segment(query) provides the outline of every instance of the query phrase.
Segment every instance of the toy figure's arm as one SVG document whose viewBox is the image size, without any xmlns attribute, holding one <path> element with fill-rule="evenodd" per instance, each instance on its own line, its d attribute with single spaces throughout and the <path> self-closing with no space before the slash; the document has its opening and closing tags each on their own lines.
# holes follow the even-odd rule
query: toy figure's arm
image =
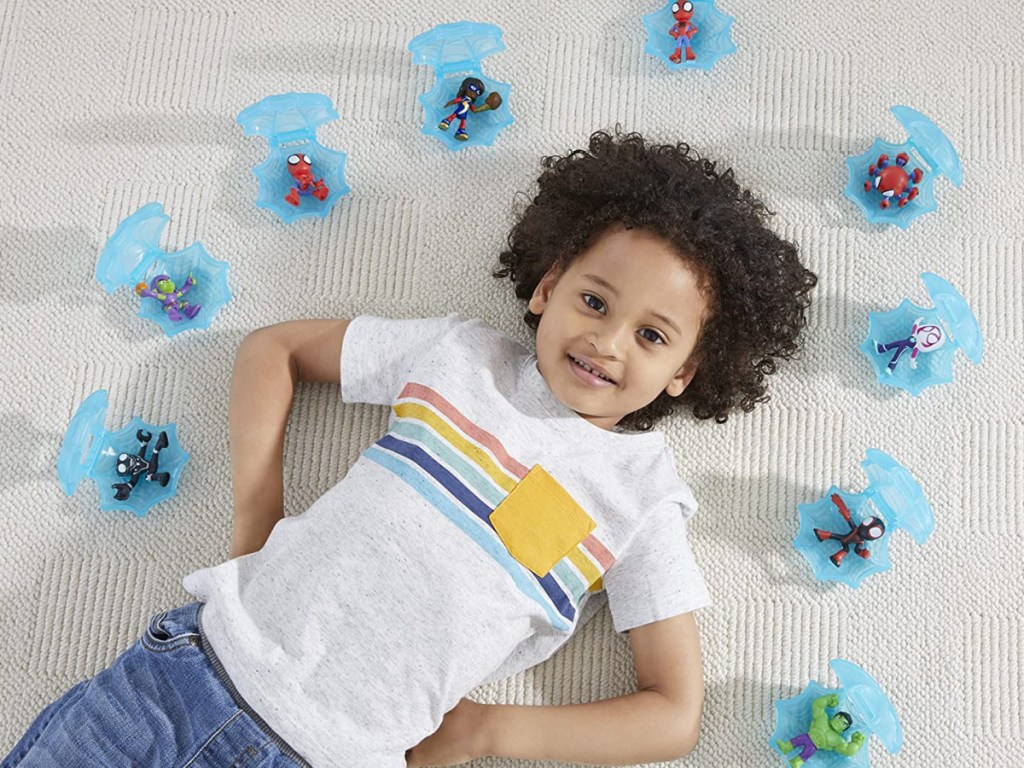
<svg viewBox="0 0 1024 768">
<path fill-rule="evenodd" d="M 678 39 L 682 34 L 681 26 L 677 23 L 670 28 L 669 33 L 671 37 Z"/>
<path fill-rule="evenodd" d="M 187 278 L 178 292 L 179 296 L 183 295 L 189 291 L 193 287 L 198 283 L 194 278 L 193 274 L 190 272 Z"/>
<path fill-rule="evenodd" d="M 285 431 L 296 383 L 300 381 L 339 382 L 341 348 L 348 320 L 299 320 L 262 328 L 248 335 L 243 341 L 236 355 L 230 387 L 228 411 L 232 486 L 235 515 L 230 557 L 234 557 L 256 551 L 262 547 L 274 526 L 284 516 L 283 471 L 283 451 Z"/>
<path fill-rule="evenodd" d="M 865 740 L 863 733 L 859 732 L 855 732 L 852 736 L 850 742 L 845 742 L 841 745 L 835 747 L 834 751 L 846 756 L 852 756 L 858 752 L 862 746 Z"/>
<path fill-rule="evenodd" d="M 464 700 L 446 715 L 438 731 L 411 750 L 406 757 L 408 767 L 451 765 L 487 755 L 576 763 L 625 765 L 677 759 L 692 752 L 699 734 L 704 693 L 699 637 L 693 614 L 685 614 L 632 629 L 630 634 L 639 692 L 587 704 L 553 706 L 486 705 Z"/>
<path fill-rule="evenodd" d="M 826 694 L 815 699 L 812 703 L 812 720 L 818 720 L 826 716 L 825 711 L 827 707 L 834 707 L 838 706 L 839 700 L 837 694 Z"/>
</svg>

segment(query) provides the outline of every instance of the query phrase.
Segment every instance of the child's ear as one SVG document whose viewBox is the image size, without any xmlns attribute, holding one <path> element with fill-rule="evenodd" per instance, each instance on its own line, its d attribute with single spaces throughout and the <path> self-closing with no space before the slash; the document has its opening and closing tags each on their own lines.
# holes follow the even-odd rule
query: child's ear
<svg viewBox="0 0 1024 768">
<path fill-rule="evenodd" d="M 546 308 L 549 302 L 551 293 L 558 279 L 560 273 L 552 267 L 539 282 L 534 291 L 528 303 L 528 308 L 530 312 L 536 315 L 541 315 Z"/>
<path fill-rule="evenodd" d="M 692 355 L 676 373 L 671 380 L 665 390 L 666 393 L 673 397 L 677 397 L 682 394 L 685 389 L 689 384 L 696 372 L 698 367 L 698 360 Z"/>
</svg>

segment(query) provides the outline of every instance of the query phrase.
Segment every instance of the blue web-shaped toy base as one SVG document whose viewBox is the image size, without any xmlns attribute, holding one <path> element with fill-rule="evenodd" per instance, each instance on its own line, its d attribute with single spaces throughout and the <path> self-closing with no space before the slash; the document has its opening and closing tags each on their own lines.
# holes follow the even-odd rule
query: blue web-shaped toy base
<svg viewBox="0 0 1024 768">
<path fill-rule="evenodd" d="M 801 734 L 806 733 L 811 723 L 812 704 L 818 697 L 834 693 L 841 694 L 840 690 L 826 688 L 815 681 L 811 681 L 802 693 L 794 697 L 775 702 L 776 718 L 776 728 L 769 740 L 770 746 L 787 768 L 791 759 L 799 754 L 799 749 L 785 755 L 777 744 L 778 740 L 788 741 Z M 870 764 L 868 750 L 870 745 L 866 742 L 855 755 L 848 757 L 833 751 L 818 750 L 805 764 L 808 768 L 868 768 Z M 855 721 L 849 730 L 850 735 L 856 731 L 862 732 L 868 741 L 871 733 L 866 724 Z M 840 706 L 825 710 L 830 716 L 839 711 L 843 711 L 843 700 L 840 694 Z"/>
<path fill-rule="evenodd" d="M 847 506 L 856 524 L 871 516 L 882 516 L 873 507 L 868 494 L 854 494 L 841 491 L 833 484 L 822 498 L 814 502 L 798 504 L 800 526 L 793 544 L 809 563 L 816 578 L 822 581 L 833 581 L 843 583 L 852 588 L 857 588 L 867 576 L 889 570 L 891 566 L 888 550 L 892 527 L 888 525 L 882 537 L 865 543 L 871 555 L 865 559 L 855 553 L 852 546 L 838 568 L 828 558 L 842 547 L 834 540 L 819 541 L 814 532 L 815 528 L 833 532 L 846 532 L 849 528 L 831 498 L 832 494 L 839 494 Z"/>
<path fill-rule="evenodd" d="M 722 57 L 736 52 L 736 46 L 731 38 L 731 27 L 735 18 L 719 11 L 712 2 L 702 2 L 698 0 L 694 2 L 694 14 L 692 22 L 699 28 L 690 43 L 697 58 L 688 62 L 684 55 L 679 63 L 670 61 L 669 57 L 676 49 L 677 41 L 668 32 L 676 22 L 671 11 L 672 1 L 657 11 L 643 16 L 643 24 L 647 32 L 645 52 L 663 61 L 671 70 L 694 69 L 709 71 Z"/>
<path fill-rule="evenodd" d="M 208 328 L 219 311 L 232 297 L 227 281 L 228 263 L 213 258 L 201 243 L 196 242 L 182 250 L 157 258 L 147 283 L 157 274 L 168 274 L 179 287 L 184 284 L 189 274 L 193 275 L 195 283 L 182 298 L 190 304 L 201 306 L 200 310 L 192 319 L 186 318 L 173 322 L 158 300 L 146 297 L 137 297 L 140 302 L 139 316 L 151 320 L 159 325 L 167 337 L 171 337 L 186 330 L 200 330 Z"/>
<path fill-rule="evenodd" d="M 939 208 L 934 194 L 935 174 L 916 152 L 911 143 L 893 144 L 876 139 L 869 150 L 861 155 L 847 158 L 848 183 L 843 193 L 859 207 L 869 222 L 894 225 L 906 230 L 916 218 Z M 881 208 L 882 196 L 873 186 L 869 191 L 864 189 L 863 184 L 874 179 L 869 174 L 869 167 L 876 164 L 880 155 L 886 154 L 894 164 L 897 155 L 904 151 L 910 158 L 906 167 L 911 172 L 920 167 L 924 175 L 917 187 L 919 191 L 916 197 L 901 208 L 894 201 L 889 208 Z"/>
<path fill-rule="evenodd" d="M 171 497 L 176 493 L 179 477 L 190 456 L 179 444 L 174 423 L 161 426 L 148 423 L 137 417 L 116 432 L 107 432 L 103 426 L 108 406 L 108 391 L 96 390 L 79 405 L 68 426 L 57 458 L 57 473 L 63 492 L 71 497 L 82 480 L 88 477 L 97 484 L 101 511 L 127 510 L 139 517 L 144 516 L 152 506 Z M 117 500 L 113 484 L 129 480 L 116 472 L 117 456 L 122 453 L 139 455 L 140 445 L 136 434 L 141 428 L 152 435 L 146 447 L 146 460 L 150 461 L 161 431 L 167 434 L 167 445 L 159 452 L 158 471 L 170 474 L 166 487 L 141 477 L 126 500 Z"/>
<path fill-rule="evenodd" d="M 915 320 L 921 316 L 923 323 L 942 326 L 935 308 L 924 309 L 905 298 L 898 307 L 887 312 L 870 312 L 868 334 L 860 348 L 870 361 L 880 384 L 902 389 L 917 397 L 927 387 L 950 383 L 953 379 L 953 358 L 958 347 L 952 339 L 947 338 L 943 344 L 932 351 L 920 351 L 916 359 L 916 368 L 911 368 L 911 350 L 905 350 L 890 373 L 888 366 L 894 351 L 878 352 L 877 343 L 885 344 L 909 336 Z"/>
<path fill-rule="evenodd" d="M 200 330 L 208 328 L 219 311 L 232 298 L 227 280 L 228 262 L 214 259 L 199 241 L 179 251 L 166 253 L 158 245 L 169 218 L 159 202 L 151 202 L 124 219 L 106 243 L 97 261 L 96 278 L 106 292 L 111 293 L 124 286 L 133 291 L 136 284 L 142 282 L 149 286 L 156 275 L 168 275 L 179 286 L 183 286 L 190 271 L 196 282 L 181 299 L 202 309 L 193 317 L 172 321 L 159 300 L 149 297 L 134 296 L 140 302 L 138 316 L 154 321 L 169 338 L 186 330 Z"/>
<path fill-rule="evenodd" d="M 466 72 L 437 79 L 432 89 L 418 98 L 424 108 L 425 117 L 421 133 L 438 138 L 449 150 L 457 151 L 468 146 L 490 146 L 502 130 L 515 122 L 509 108 L 510 84 L 488 79 L 478 72 Z M 484 84 L 486 90 L 475 102 L 482 105 L 489 93 L 496 92 L 502 97 L 502 105 L 497 109 L 476 113 L 470 112 L 466 118 L 466 129 L 468 137 L 464 142 L 454 138 L 459 121 L 453 121 L 447 131 L 439 129 L 439 123 L 452 112 L 455 106 L 446 106 L 447 102 L 456 96 L 464 79 L 471 76 L 479 78 Z"/>
<path fill-rule="evenodd" d="M 252 171 L 259 181 L 259 188 L 256 203 L 257 207 L 268 209 L 276 213 L 286 224 L 307 217 L 325 217 L 339 200 L 351 191 L 344 178 L 344 170 L 347 160 L 346 153 L 330 149 L 313 140 L 291 142 L 271 148 L 268 158 Z M 321 179 L 330 192 L 322 202 L 311 195 L 300 196 L 298 207 L 284 200 L 295 181 L 288 170 L 287 158 L 292 154 L 304 154 L 309 156 L 311 170 L 315 179 Z"/>
<path fill-rule="evenodd" d="M 99 493 L 101 511 L 125 510 L 130 511 L 138 517 L 142 517 L 155 505 L 174 496 L 183 467 L 187 463 L 189 456 L 181 447 L 177 438 L 175 423 L 159 426 L 150 424 L 136 417 L 120 430 L 107 436 L 106 443 L 100 451 L 97 463 L 89 476 L 96 482 Z M 159 472 L 169 472 L 170 479 L 166 487 L 158 483 L 140 479 L 127 500 L 119 501 L 114 497 L 113 484 L 127 481 L 124 477 L 117 474 L 116 467 L 117 455 L 122 452 L 136 453 L 140 447 L 135 432 L 143 428 L 152 434 L 146 456 L 151 456 L 153 446 L 161 431 L 167 433 L 168 446 L 161 450 L 159 456 Z"/>
</svg>

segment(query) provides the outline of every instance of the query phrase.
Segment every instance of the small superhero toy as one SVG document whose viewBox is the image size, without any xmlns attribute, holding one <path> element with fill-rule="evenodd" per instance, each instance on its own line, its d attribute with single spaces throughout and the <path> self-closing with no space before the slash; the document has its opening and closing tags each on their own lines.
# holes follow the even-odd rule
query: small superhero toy
<svg viewBox="0 0 1024 768">
<path fill-rule="evenodd" d="M 916 168 L 909 175 L 905 168 L 910 158 L 904 151 L 896 156 L 895 166 L 890 163 L 888 155 L 882 153 L 878 158 L 877 163 L 869 167 L 868 180 L 864 182 L 864 191 L 869 192 L 873 189 L 877 190 L 882 196 L 879 206 L 884 209 L 888 208 L 893 200 L 897 201 L 897 207 L 903 207 L 917 196 L 919 192 L 918 184 L 922 181 L 924 174 L 920 168 Z"/>
<path fill-rule="evenodd" d="M 294 181 L 284 199 L 290 204 L 297 207 L 300 203 L 300 196 L 312 196 L 318 200 L 323 201 L 329 196 L 329 190 L 322 179 L 315 179 L 311 169 L 311 160 L 307 154 L 292 154 L 287 158 L 288 170 Z"/>
<path fill-rule="evenodd" d="M 930 353 L 942 346 L 947 339 L 940 324 L 924 324 L 923 317 L 918 317 L 914 322 L 909 337 L 885 343 L 874 341 L 876 349 L 879 355 L 892 351 L 893 355 L 886 367 L 887 373 L 891 375 L 894 371 L 900 358 L 907 349 L 911 350 L 909 361 L 910 368 L 917 369 L 917 357 L 920 352 Z"/>
<path fill-rule="evenodd" d="M 856 554 L 865 559 L 870 556 L 869 550 L 864 546 L 864 542 L 879 539 L 885 532 L 884 522 L 878 517 L 870 516 L 858 524 L 854 524 L 850 511 L 841 496 L 837 493 L 832 493 L 831 499 L 849 527 L 849 532 L 836 533 L 814 528 L 814 533 L 819 541 L 832 540 L 837 541 L 842 547 L 829 557 L 830 561 L 838 568 L 842 563 L 852 544 Z"/>
<path fill-rule="evenodd" d="M 687 69 L 711 70 L 721 58 L 735 52 L 737 48 L 731 37 L 731 27 L 734 21 L 733 17 L 723 13 L 715 7 L 715 0 L 661 0 L 662 4 L 656 11 L 643 15 L 642 20 L 647 36 L 645 52 L 659 59 L 672 71 Z"/>
<path fill-rule="evenodd" d="M 839 711 L 829 717 L 826 711 L 827 707 L 836 708 L 839 703 L 839 697 L 834 693 L 817 697 L 812 704 L 812 720 L 807 732 L 787 740 L 779 739 L 775 743 L 785 756 L 797 749 L 801 750 L 800 754 L 789 759 L 790 768 L 799 768 L 819 750 L 833 751 L 846 756 L 854 756 L 864 744 L 865 738 L 863 733 L 855 732 L 848 742 L 843 735 L 852 725 L 852 718 L 847 712 Z"/>
<path fill-rule="evenodd" d="M 136 433 L 136 437 L 140 444 L 139 452 L 134 454 L 123 452 L 118 455 L 116 469 L 118 475 L 131 478 L 126 482 L 111 484 L 115 492 L 114 498 L 118 501 L 126 501 L 141 478 L 156 483 L 165 488 L 171 479 L 170 472 L 158 472 L 159 452 L 169 445 L 167 432 L 160 432 L 150 458 L 146 459 L 146 451 L 153 434 L 141 428 Z"/>
<path fill-rule="evenodd" d="M 444 106 L 456 105 L 455 110 L 440 121 L 438 128 L 443 131 L 447 131 L 453 121 L 459 119 L 459 126 L 454 135 L 455 140 L 467 141 L 469 136 L 465 128 L 467 115 L 470 111 L 475 113 L 498 109 L 502 103 L 502 99 L 499 93 L 494 91 L 488 95 L 483 105 L 478 106 L 474 103 L 483 93 L 485 89 L 484 83 L 477 77 L 467 77 L 462 82 L 456 97 L 447 102 Z"/>
<path fill-rule="evenodd" d="M 160 302 L 169 320 L 173 322 L 179 322 L 185 319 L 192 319 L 201 311 L 201 306 L 191 304 L 182 298 L 197 283 L 191 272 L 179 290 L 169 275 L 159 274 L 153 277 L 148 288 L 143 280 L 135 286 L 135 293 L 142 298 L 152 298 Z"/>
<path fill-rule="evenodd" d="M 687 1 L 682 3 L 676 2 L 672 3 L 671 11 L 675 22 L 669 30 L 670 36 L 675 39 L 676 43 L 675 51 L 669 56 L 669 60 L 674 63 L 680 63 L 682 59 L 682 50 L 685 45 L 685 55 L 687 61 L 694 61 L 696 56 L 691 45 L 693 37 L 699 29 L 692 21 L 694 13 L 694 7 L 692 2 Z"/>
</svg>

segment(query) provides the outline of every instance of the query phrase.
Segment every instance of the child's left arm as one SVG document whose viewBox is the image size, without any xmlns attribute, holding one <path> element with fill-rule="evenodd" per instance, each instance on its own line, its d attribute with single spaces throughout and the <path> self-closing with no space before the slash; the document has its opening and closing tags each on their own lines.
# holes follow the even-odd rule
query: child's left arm
<svg viewBox="0 0 1024 768">
<path fill-rule="evenodd" d="M 629 634 L 638 684 L 638 692 L 588 704 L 551 706 L 483 705 L 465 699 L 446 716 L 437 732 L 409 751 L 408 766 L 447 766 L 487 755 L 605 765 L 627 765 L 676 759 L 692 752 L 699 736 L 704 690 L 698 629 L 692 612 L 632 629 Z"/>
</svg>

